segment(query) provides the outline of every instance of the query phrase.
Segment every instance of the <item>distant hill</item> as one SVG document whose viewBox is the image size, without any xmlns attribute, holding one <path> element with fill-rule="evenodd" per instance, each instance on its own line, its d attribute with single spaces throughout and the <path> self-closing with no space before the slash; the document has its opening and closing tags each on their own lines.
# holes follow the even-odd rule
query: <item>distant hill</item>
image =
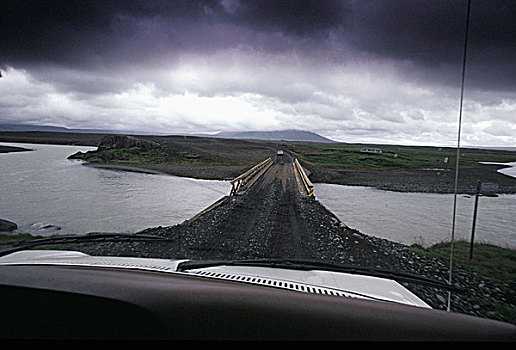
<svg viewBox="0 0 516 350">
<path fill-rule="evenodd" d="M 136 131 L 131 131 L 125 130 L 121 131 L 117 130 L 101 129 L 71 129 L 63 127 L 53 126 L 46 126 L 26 124 L 4 124 L 0 123 L 0 132 L 4 131 L 13 132 L 28 132 L 32 131 L 47 132 L 74 133 L 102 134 L 120 134 L 143 135 L 165 135 L 162 133 L 156 133 Z"/>
<path fill-rule="evenodd" d="M 281 131 L 257 131 L 235 132 L 221 132 L 217 134 L 211 135 L 211 137 L 227 138 L 238 139 L 252 139 L 267 140 L 290 141 L 318 142 L 325 143 L 331 143 L 336 142 L 332 140 L 321 136 L 313 132 L 298 130 L 285 130 Z"/>
<path fill-rule="evenodd" d="M 516 147 L 512 147 L 506 146 L 508 147 L 500 146 L 496 147 L 496 146 L 467 146 L 463 148 L 483 149 L 496 150 L 505 151 L 516 152 Z"/>
<path fill-rule="evenodd" d="M 0 124 L 0 131 L 20 131 L 24 132 L 29 131 L 34 131 L 57 132 L 71 132 L 70 129 L 62 128 L 64 127 L 48 126 L 43 126 L 23 124 Z"/>
<path fill-rule="evenodd" d="M 196 136 L 239 139 L 277 140 L 280 141 L 299 141 L 310 142 L 333 143 L 334 141 L 319 135 L 313 132 L 297 130 L 285 130 L 281 131 L 261 131 L 229 132 L 222 132 L 215 134 L 185 134 L 188 136 Z M 73 129 L 55 126 L 47 126 L 24 124 L 16 124 L 0 123 L 0 132 L 4 131 L 25 132 L 35 131 L 46 132 L 75 133 L 104 134 L 117 134 L 140 135 L 180 135 L 176 134 L 157 132 L 147 132 L 122 130 L 94 129 Z"/>
</svg>

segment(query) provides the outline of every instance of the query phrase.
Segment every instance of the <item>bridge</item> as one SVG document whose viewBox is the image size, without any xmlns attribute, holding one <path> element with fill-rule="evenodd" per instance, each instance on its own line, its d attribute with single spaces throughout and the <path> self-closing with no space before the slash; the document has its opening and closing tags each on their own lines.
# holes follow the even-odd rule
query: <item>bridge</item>
<svg viewBox="0 0 516 350">
<path fill-rule="evenodd" d="M 266 159 L 239 176 L 230 181 L 232 186 L 230 193 L 195 216 L 178 226 L 177 233 L 179 242 L 177 255 L 203 259 L 258 258 L 322 258 L 329 256 L 342 258 L 342 253 L 338 253 L 345 243 L 344 238 L 334 237 L 333 232 L 348 229 L 338 219 L 315 199 L 314 187 L 301 163 L 286 152 Z"/>
<path fill-rule="evenodd" d="M 392 247 L 348 227 L 318 201 L 308 173 L 301 163 L 285 151 L 283 155 L 276 155 L 264 160 L 230 181 L 232 186 L 230 193 L 184 222 L 174 226 L 151 228 L 141 232 L 160 235 L 171 239 L 171 243 L 135 248 L 140 256 L 197 259 L 242 259 L 277 258 L 312 259 L 341 262 L 365 266 L 392 268 L 400 265 L 400 258 L 394 254 L 388 254 Z"/>
<path fill-rule="evenodd" d="M 261 186 L 267 185 L 273 182 L 276 178 L 281 180 L 284 190 L 287 190 L 287 186 L 293 186 L 298 188 L 301 195 L 305 195 L 309 197 L 313 196 L 314 191 L 314 187 L 306 174 L 306 172 L 297 159 L 295 159 L 288 153 L 278 152 L 273 162 L 271 157 L 258 164 L 243 174 L 230 181 L 232 187 L 230 195 L 242 195 L 259 179 L 263 177 L 267 179 Z M 296 181 L 294 184 L 294 178 Z"/>
</svg>

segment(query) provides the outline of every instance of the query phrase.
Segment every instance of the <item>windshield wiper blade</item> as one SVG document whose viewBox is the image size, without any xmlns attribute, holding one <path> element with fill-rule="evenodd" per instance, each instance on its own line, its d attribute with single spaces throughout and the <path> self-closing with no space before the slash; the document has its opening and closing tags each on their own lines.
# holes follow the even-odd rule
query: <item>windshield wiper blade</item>
<svg viewBox="0 0 516 350">
<path fill-rule="evenodd" d="M 177 267 L 178 271 L 183 272 L 188 270 L 220 266 L 241 266 L 282 268 L 308 271 L 318 269 L 326 271 L 365 275 L 375 277 L 385 278 L 401 282 L 408 282 L 458 292 L 463 292 L 461 288 L 451 285 L 448 283 L 429 278 L 412 273 L 377 268 L 347 265 L 340 263 L 306 259 L 250 259 L 246 260 L 190 260 L 179 263 Z"/>
<path fill-rule="evenodd" d="M 134 233 L 116 233 L 96 232 L 92 232 L 82 235 L 70 235 L 56 236 L 36 239 L 17 243 L 8 248 L 4 249 L 0 251 L 0 256 L 4 256 L 16 252 L 32 248 L 38 246 L 53 244 L 82 243 L 89 242 L 121 242 L 128 241 L 126 242 L 147 241 L 171 241 L 171 239 L 165 238 L 160 236 Z"/>
</svg>

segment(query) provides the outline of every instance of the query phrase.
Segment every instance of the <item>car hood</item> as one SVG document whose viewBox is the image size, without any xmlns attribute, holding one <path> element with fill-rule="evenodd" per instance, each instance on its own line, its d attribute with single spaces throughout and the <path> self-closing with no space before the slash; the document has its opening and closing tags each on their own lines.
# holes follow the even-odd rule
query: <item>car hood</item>
<svg viewBox="0 0 516 350">
<path fill-rule="evenodd" d="M 0 258 L 0 265 L 41 265 L 78 266 L 102 268 L 116 268 L 149 271 L 178 274 L 226 280 L 230 283 L 247 283 L 301 292 L 343 297 L 347 297 L 398 303 L 426 308 L 431 307 L 396 281 L 384 278 L 316 269 L 305 271 L 274 267 L 234 266 L 223 265 L 212 267 L 197 268 L 185 271 L 178 271 L 177 267 L 181 262 L 188 261 L 184 259 L 180 260 L 126 257 L 93 256 L 76 251 L 46 250 L 28 250 L 10 254 Z"/>
</svg>

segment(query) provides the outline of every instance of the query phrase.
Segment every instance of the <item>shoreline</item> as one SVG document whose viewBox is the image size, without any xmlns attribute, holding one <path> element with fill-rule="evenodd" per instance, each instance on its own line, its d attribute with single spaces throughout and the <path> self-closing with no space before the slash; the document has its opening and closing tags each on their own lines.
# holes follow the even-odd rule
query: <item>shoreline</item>
<svg viewBox="0 0 516 350">
<path fill-rule="evenodd" d="M 24 148 L 22 147 L 10 146 L 0 145 L 0 154 L 7 153 L 19 152 L 34 151 L 31 149 Z"/>
<path fill-rule="evenodd" d="M 147 164 L 146 165 L 136 164 L 102 163 L 90 162 L 82 160 L 82 165 L 102 169 L 135 172 L 159 175 L 173 176 L 198 180 L 229 181 L 235 177 L 248 170 L 248 167 L 236 166 L 195 166 L 173 165 Z"/>
<path fill-rule="evenodd" d="M 83 161 L 82 165 L 94 168 L 123 171 L 132 172 L 142 173 L 156 175 L 163 175 L 174 176 L 174 175 L 154 170 L 150 169 L 142 168 L 134 166 L 123 165 L 113 164 L 91 163 L 92 162 Z"/>
<path fill-rule="evenodd" d="M 230 167 L 218 166 L 209 166 L 145 165 L 135 164 L 127 165 L 112 163 L 97 163 L 84 161 L 83 165 L 97 168 L 124 171 L 146 173 L 150 174 L 176 176 L 195 179 L 208 180 L 228 181 L 237 176 L 228 176 L 229 173 L 235 173 L 234 169 L 226 169 Z M 380 177 L 362 182 L 347 182 L 337 178 L 328 178 L 324 181 L 311 180 L 315 184 L 328 184 L 346 186 L 373 188 L 377 190 L 401 193 L 442 194 L 454 194 L 453 188 L 441 186 L 434 181 L 425 184 L 423 183 L 413 184 L 409 186 L 400 186 L 396 184 L 386 184 L 384 179 Z M 507 189 L 499 191 L 496 194 L 516 194 L 516 178 L 500 173 L 496 171 L 498 175 L 509 177 L 508 182 L 515 182 Z M 475 192 L 475 188 L 471 188 L 467 189 L 463 187 L 456 195 L 473 195 Z M 508 166 L 490 164 L 488 165 L 498 167 L 502 169 Z M 245 167 L 239 167 L 242 173 L 249 169 Z M 434 170 L 423 170 L 431 173 Z M 459 174 L 459 181 L 461 180 Z M 412 177 L 418 178 L 413 175 Z"/>
<path fill-rule="evenodd" d="M 207 162 L 195 165 L 158 163 L 132 164 L 89 162 L 90 166 L 125 171 L 134 171 L 155 174 L 164 174 L 195 179 L 228 181 L 243 173 L 263 159 L 265 150 L 270 154 L 272 148 L 289 148 L 279 142 L 202 138 L 200 137 L 138 137 L 144 140 L 156 140 L 179 151 L 205 154 Z M 311 173 L 310 178 L 313 183 L 324 183 L 348 186 L 362 186 L 393 192 L 450 194 L 455 192 L 454 187 L 455 170 L 451 168 L 441 169 L 342 167 L 319 165 L 307 163 L 300 159 L 304 167 Z M 498 194 L 516 194 L 516 178 L 499 171 L 510 166 L 504 163 L 479 161 L 475 164 L 463 164 L 459 170 L 459 179 L 457 194 L 474 195 L 478 181 L 499 184 Z M 73 145 L 78 146 L 97 147 L 104 135 L 45 133 L 5 133 L 0 133 L 0 142 L 13 143 L 51 144 L 67 146 Z"/>
<path fill-rule="evenodd" d="M 395 192 L 412 193 L 454 194 L 455 172 L 450 169 L 446 170 L 434 169 L 425 170 L 419 169 L 392 169 L 380 170 L 348 169 L 330 170 L 311 168 L 312 174 L 311 179 L 313 183 L 325 183 L 349 186 L 360 186 Z M 500 164 L 478 164 L 478 165 L 459 168 L 457 194 L 464 195 L 475 195 L 478 182 L 499 184 L 498 194 L 516 194 L 516 178 L 498 171 L 508 167 Z"/>
</svg>

